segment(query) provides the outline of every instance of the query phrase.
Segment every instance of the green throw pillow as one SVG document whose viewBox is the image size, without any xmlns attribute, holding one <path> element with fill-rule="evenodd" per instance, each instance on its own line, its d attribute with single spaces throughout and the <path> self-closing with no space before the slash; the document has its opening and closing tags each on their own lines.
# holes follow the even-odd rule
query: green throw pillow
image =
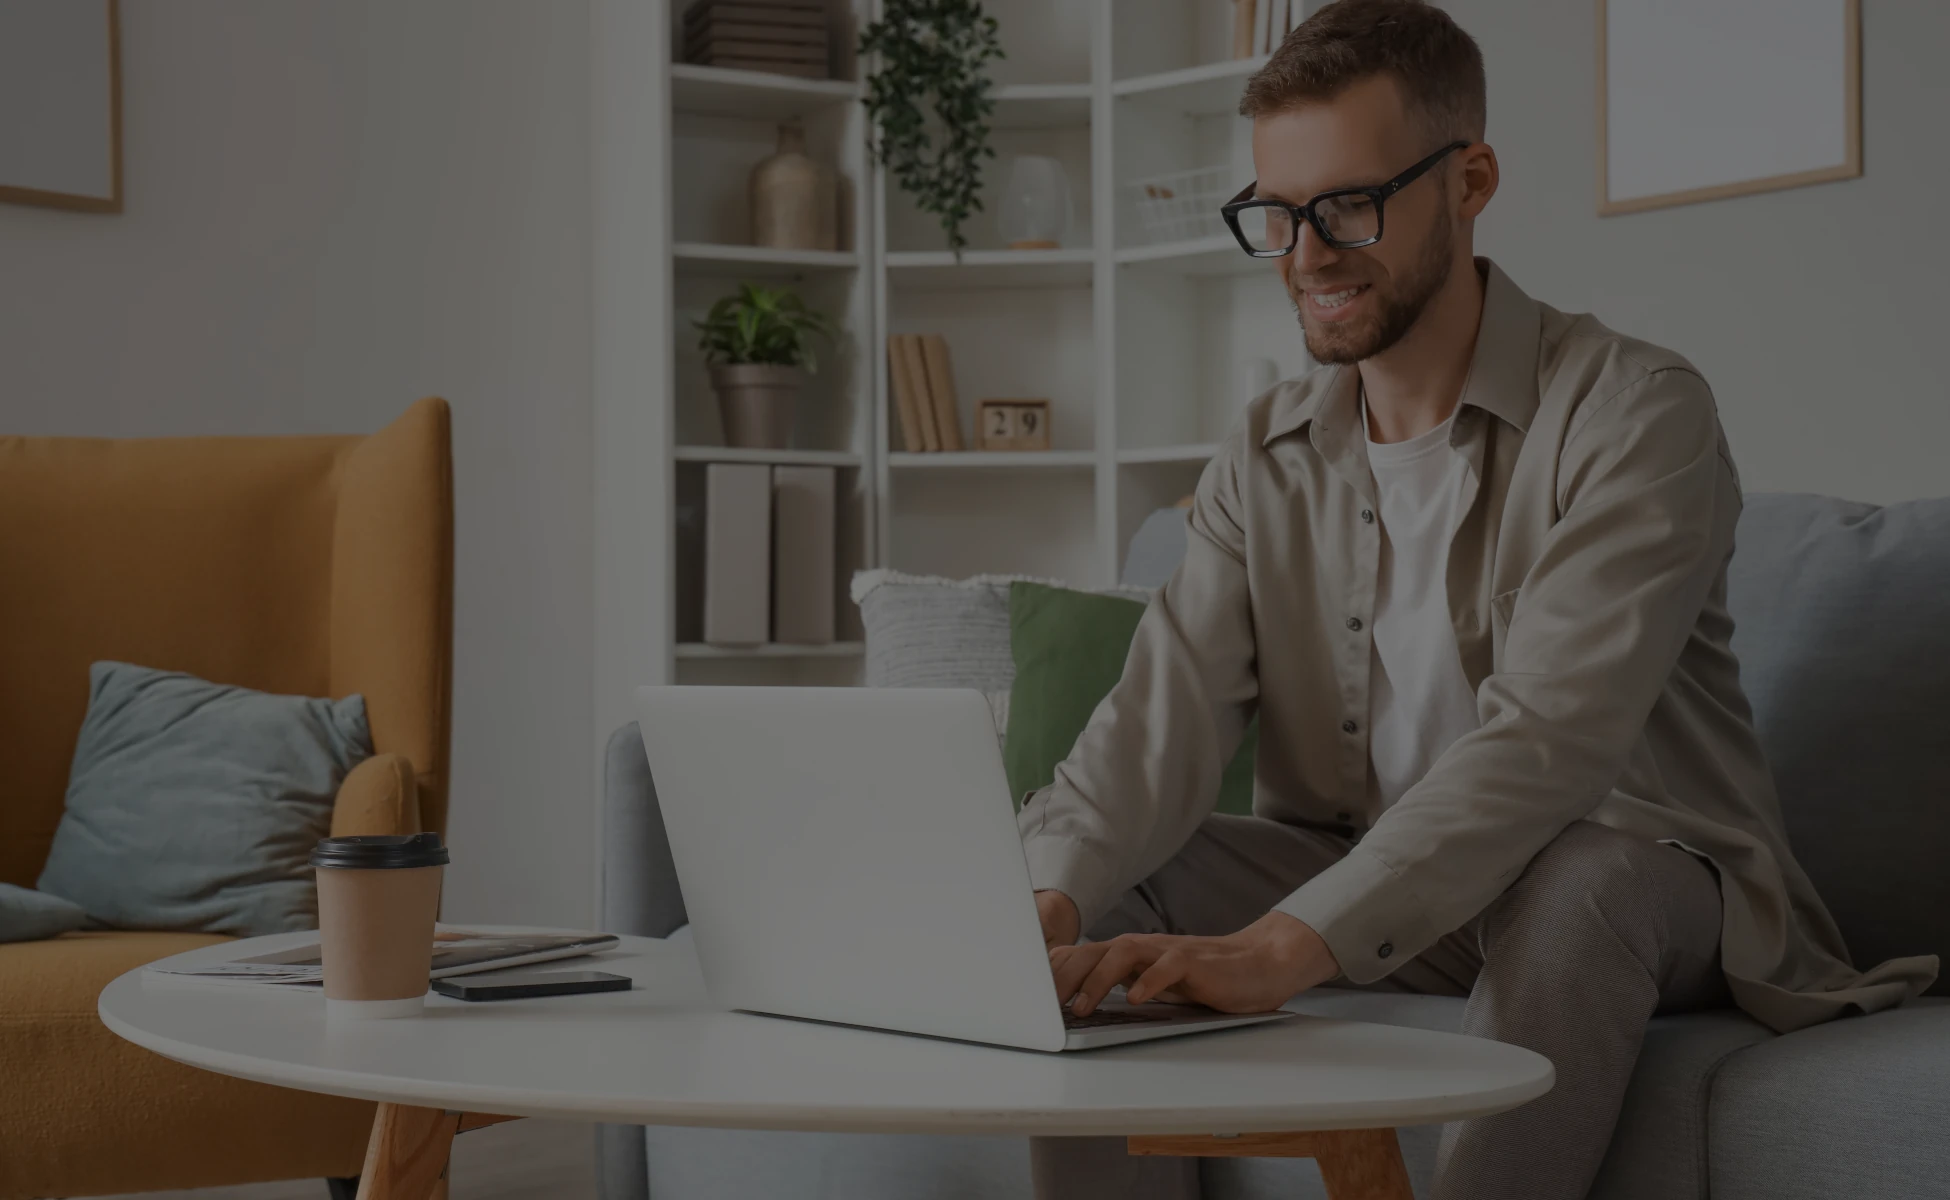
<svg viewBox="0 0 1950 1200">
<path fill-rule="evenodd" d="M 1095 709 L 1120 678 L 1145 605 L 1129 599 L 1017 581 L 1010 588 L 1010 632 L 1015 670 L 1004 747 L 1005 764 L 1014 803 L 1052 782 L 1056 766 L 1068 756 Z M 1221 777 L 1217 811 L 1236 814 L 1251 813 L 1257 734 L 1256 718 Z"/>
</svg>

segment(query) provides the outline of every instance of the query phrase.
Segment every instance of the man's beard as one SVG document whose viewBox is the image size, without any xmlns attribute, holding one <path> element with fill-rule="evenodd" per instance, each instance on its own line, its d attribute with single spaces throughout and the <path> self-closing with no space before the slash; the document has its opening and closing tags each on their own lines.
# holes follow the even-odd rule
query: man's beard
<svg viewBox="0 0 1950 1200">
<path fill-rule="evenodd" d="M 1303 292 L 1290 289 L 1290 296 L 1301 324 L 1308 353 L 1319 364 L 1350 364 L 1379 355 L 1399 342 L 1413 327 L 1436 293 L 1445 285 L 1453 264 L 1454 229 L 1445 207 L 1439 227 L 1431 233 L 1418 260 L 1391 295 L 1376 295 L 1380 313 L 1370 320 L 1331 323 L 1307 320 L 1304 307 L 1310 303 Z"/>
</svg>

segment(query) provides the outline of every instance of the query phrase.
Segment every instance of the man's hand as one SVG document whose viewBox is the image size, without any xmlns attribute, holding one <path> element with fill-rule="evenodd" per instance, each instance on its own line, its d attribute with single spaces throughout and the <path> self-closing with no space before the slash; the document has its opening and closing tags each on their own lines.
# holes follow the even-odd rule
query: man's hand
<svg viewBox="0 0 1950 1200">
<path fill-rule="evenodd" d="M 1059 947 L 1073 947 L 1081 934 L 1079 913 L 1073 901 L 1064 893 L 1054 890 L 1041 890 L 1034 893 L 1036 906 L 1047 950 L 1053 951 Z"/>
<path fill-rule="evenodd" d="M 1283 913 L 1273 911 L 1238 933 L 1216 937 L 1132 934 L 1096 944 L 1053 946 L 1050 956 L 1059 997 L 1080 1015 L 1091 1013 L 1115 985 L 1124 984 L 1132 1004 L 1156 999 L 1202 1004 L 1224 1012 L 1247 1013 L 1274 1010 L 1296 994 L 1336 977 L 1341 969 L 1323 939 L 1308 925 Z"/>
</svg>

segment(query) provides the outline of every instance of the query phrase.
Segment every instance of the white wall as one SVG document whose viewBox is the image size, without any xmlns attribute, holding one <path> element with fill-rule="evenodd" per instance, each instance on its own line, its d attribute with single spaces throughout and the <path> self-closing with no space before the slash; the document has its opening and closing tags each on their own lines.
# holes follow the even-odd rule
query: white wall
<svg viewBox="0 0 1950 1200">
<path fill-rule="evenodd" d="M 1714 388 L 1744 483 L 1751 490 L 1807 490 L 1878 502 L 1950 494 L 1950 376 L 1944 369 L 1945 320 L 1950 313 L 1950 230 L 1945 217 L 1950 178 L 1943 124 L 1950 96 L 1939 59 L 1950 38 L 1950 5 L 1912 0 L 1863 4 L 1864 177 L 1854 180 L 1605 219 L 1595 217 L 1594 2 L 1584 0 L 1446 0 L 1445 7 L 1484 45 L 1489 81 L 1489 140 L 1499 152 L 1504 182 L 1479 230 L 1478 244 L 1534 296 L 1565 310 L 1592 312 L 1616 329 L 1674 348 L 1699 365 Z"/>
<path fill-rule="evenodd" d="M 446 913 L 460 920 L 581 924 L 590 920 L 593 825 L 590 324 L 589 16 L 586 3 L 504 0 L 230 3 L 208 0 L 126 0 L 122 6 L 127 212 L 101 217 L 0 205 L 0 431 L 33 434 L 131 435 L 372 431 L 423 394 L 453 402 L 458 507 L 451 870 Z"/>
</svg>

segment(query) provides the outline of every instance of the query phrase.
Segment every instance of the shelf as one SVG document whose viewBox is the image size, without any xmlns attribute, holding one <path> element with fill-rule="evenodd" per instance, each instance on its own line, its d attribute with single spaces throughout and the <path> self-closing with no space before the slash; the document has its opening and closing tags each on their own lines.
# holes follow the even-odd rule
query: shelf
<svg viewBox="0 0 1950 1200">
<path fill-rule="evenodd" d="M 1089 469 L 1095 465 L 1095 453 L 1091 451 L 968 451 L 923 453 L 892 452 L 887 456 L 890 467 L 897 470 L 1037 470 Z"/>
<path fill-rule="evenodd" d="M 795 276 L 810 271 L 841 271 L 857 268 L 860 256 L 850 251 L 797 250 L 755 246 L 678 242 L 672 245 L 672 254 L 679 269 L 695 273 L 761 277 Z"/>
<path fill-rule="evenodd" d="M 991 94 L 996 103 L 991 126 L 997 129 L 1043 129 L 1087 126 L 1090 122 L 1092 85 L 1087 82 L 1068 84 L 1014 85 L 995 89 Z"/>
<path fill-rule="evenodd" d="M 843 80 L 814 80 L 772 73 L 677 63 L 671 67 L 671 96 L 673 112 L 690 115 L 739 117 L 767 121 L 780 121 L 804 116 L 828 106 L 850 102 L 859 96 L 858 84 Z"/>
<path fill-rule="evenodd" d="M 1115 82 L 1111 88 L 1115 96 L 1160 106 L 1184 115 L 1199 117 L 1236 115 L 1246 78 L 1268 62 L 1266 55 L 1253 58 L 1224 61 L 1156 74 L 1133 77 Z"/>
<path fill-rule="evenodd" d="M 1121 465 L 1176 464 L 1202 464 L 1209 461 L 1220 449 L 1216 443 L 1191 444 L 1125 449 L 1117 451 L 1116 460 Z"/>
<path fill-rule="evenodd" d="M 855 468 L 861 466 L 861 456 L 849 452 L 782 449 L 753 449 L 710 446 L 678 446 L 672 454 L 677 462 L 760 464 L 806 466 L 830 466 L 842 468 Z"/>
<path fill-rule="evenodd" d="M 1253 258 L 1242 251 L 1236 239 L 1229 234 L 1219 234 L 1206 237 L 1151 245 L 1121 248 L 1114 253 L 1114 260 L 1121 265 L 1202 277 L 1249 276 L 1264 273 L 1270 276 L 1275 273 L 1274 260 Z"/>
<path fill-rule="evenodd" d="M 769 643 L 753 646 L 721 646 L 704 643 L 678 643 L 673 651 L 678 659 L 769 659 L 857 657 L 864 653 L 864 644 L 856 642 L 837 642 L 823 645 L 802 645 Z"/>
<path fill-rule="evenodd" d="M 1019 288 L 1087 286 L 1092 282 L 1094 252 L 1088 248 L 1063 248 L 1051 250 L 965 250 L 958 264 L 951 251 L 889 252 L 885 258 L 892 286 L 919 290 L 957 290 L 973 288 Z"/>
</svg>

